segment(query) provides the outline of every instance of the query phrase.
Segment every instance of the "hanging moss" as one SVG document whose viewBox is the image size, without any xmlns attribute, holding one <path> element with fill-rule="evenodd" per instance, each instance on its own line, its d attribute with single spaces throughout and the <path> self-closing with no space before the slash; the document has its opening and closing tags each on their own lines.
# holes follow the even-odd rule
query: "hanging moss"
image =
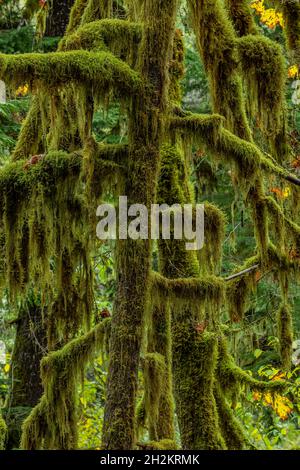
<svg viewBox="0 0 300 470">
<path fill-rule="evenodd" d="M 70 12 L 69 22 L 66 31 L 66 35 L 68 35 L 78 28 L 81 22 L 82 16 L 86 7 L 88 0 L 75 0 Z"/>
<path fill-rule="evenodd" d="M 4 450 L 5 448 L 6 441 L 7 435 L 7 429 L 6 424 L 1 415 L 0 416 L 0 450 Z"/>
<path fill-rule="evenodd" d="M 187 143 L 194 142 L 197 144 L 204 145 L 210 153 L 216 158 L 222 157 L 226 163 L 232 162 L 235 167 L 235 171 L 238 181 L 240 189 L 247 188 L 253 184 L 259 175 L 259 170 L 263 170 L 277 175 L 283 177 L 288 177 L 288 172 L 283 168 L 271 157 L 261 151 L 257 145 L 240 138 L 221 126 L 222 118 L 217 116 L 199 115 L 192 114 L 182 118 L 175 118 L 171 125 L 183 139 L 187 139 Z"/>
<path fill-rule="evenodd" d="M 20 134 L 15 148 L 12 156 L 12 160 L 14 161 L 28 158 L 29 156 L 41 153 L 42 136 L 40 122 L 40 104 L 39 100 L 37 96 L 35 96 L 32 101 L 32 103 L 29 111 L 21 128 Z"/>
<path fill-rule="evenodd" d="M 41 363 L 41 375 L 44 387 L 44 394 L 39 403 L 32 411 L 24 423 L 21 444 L 22 448 L 28 450 L 36 450 L 45 447 L 49 449 L 75 449 L 77 444 L 77 417 L 76 410 L 77 384 L 82 375 L 85 366 L 93 357 L 97 351 L 104 347 L 106 330 L 110 318 L 102 322 L 84 336 L 75 339 L 69 342 L 63 349 L 53 352 L 43 359 Z"/>
<path fill-rule="evenodd" d="M 281 363 L 283 368 L 287 370 L 291 369 L 291 361 L 293 349 L 292 350 L 293 336 L 293 325 L 291 309 L 289 305 L 283 303 L 280 307 L 277 314 L 277 323 L 278 335 L 280 343 L 280 349 Z"/>
<path fill-rule="evenodd" d="M 226 294 L 226 299 L 228 307 L 229 315 L 232 322 L 241 322 L 244 318 L 245 313 L 248 305 L 250 295 L 253 290 L 255 283 L 255 274 L 252 273 L 247 275 L 243 276 L 228 283 Z"/>
<path fill-rule="evenodd" d="M 257 34 L 259 31 L 259 29 L 255 22 L 254 16 L 250 7 L 248 0 L 225 0 L 225 4 L 228 10 L 229 15 L 234 25 L 236 33 L 241 37 L 250 34 Z"/>
<path fill-rule="evenodd" d="M 288 46 L 291 56 L 291 60 L 299 65 L 300 63 L 300 3 L 296 0 L 288 0 L 282 1 L 276 0 L 278 7 L 282 10 L 284 21 L 285 28 L 285 32 L 287 39 Z"/>
<path fill-rule="evenodd" d="M 231 130 L 239 136 L 247 140 L 251 140 L 251 133 L 247 119 L 245 109 L 245 105 L 242 90 L 242 85 L 237 66 L 238 62 L 237 52 L 235 46 L 235 31 L 226 13 L 223 3 L 219 0 L 189 0 L 188 4 L 190 8 L 193 28 L 197 39 L 198 46 L 210 83 L 210 89 L 212 97 L 214 112 L 226 117 L 226 127 Z"/>
<path fill-rule="evenodd" d="M 207 272 L 213 274 L 219 272 L 222 260 L 223 249 L 223 245 L 225 234 L 225 226 L 226 218 L 224 213 L 219 208 L 212 204 L 205 202 L 205 243 L 203 249 L 198 251 L 198 256 L 201 276 Z"/>
<path fill-rule="evenodd" d="M 280 133 L 283 138 L 284 118 L 285 89 L 286 77 L 286 67 L 284 57 L 280 46 L 273 41 L 262 36 L 257 36 L 249 35 L 241 38 L 237 41 L 237 45 L 240 61 L 242 74 L 247 85 L 247 96 L 248 108 L 252 115 L 258 119 L 258 124 L 270 139 Z"/>
<path fill-rule="evenodd" d="M 103 432 L 103 447 L 111 449 L 129 449 L 134 447 L 135 405 L 137 386 L 137 375 L 144 320 L 144 314 L 149 298 L 149 283 L 152 247 L 149 241 L 118 241 L 117 248 L 118 282 L 112 328 L 112 338 L 110 348 L 110 362 Z M 148 209 L 156 199 L 155 195 L 160 154 L 160 147 L 164 133 L 164 114 L 167 109 L 167 102 L 169 81 L 168 74 L 168 60 L 171 55 L 175 26 L 177 8 L 178 4 L 176 0 L 158 1 L 144 1 L 144 9 L 138 20 L 144 22 L 144 32 L 140 47 L 137 68 L 145 83 L 149 83 L 151 87 L 146 93 L 134 96 L 131 104 L 129 118 L 129 150 L 128 167 L 131 176 L 124 187 L 130 204 L 142 201 Z"/>
<path fill-rule="evenodd" d="M 247 442 L 244 431 L 241 425 L 238 420 L 234 415 L 234 413 L 226 399 L 222 390 L 217 386 L 214 392 L 218 412 L 220 427 L 228 450 L 245 450 Z"/>
<path fill-rule="evenodd" d="M 158 412 L 156 422 L 153 418 L 153 405 L 148 406 L 148 412 L 151 416 L 152 425 L 149 429 L 149 433 L 150 439 L 155 439 L 160 441 L 166 439 L 175 441 L 174 410 L 174 405 L 172 379 L 172 366 L 171 343 L 171 311 L 168 303 L 164 301 L 160 301 L 156 303 L 152 300 L 151 305 L 151 316 L 149 320 L 147 342 L 147 348 L 148 354 L 158 354 L 163 358 L 165 367 L 160 392 L 159 400 L 157 408 Z M 157 398 L 153 385 L 151 385 L 151 378 L 149 374 L 146 380 L 150 387 L 149 391 L 153 390 L 155 401 Z M 145 391 L 145 397 L 148 395 L 150 399 L 150 393 Z M 147 371 L 144 368 L 144 375 Z"/>
<path fill-rule="evenodd" d="M 164 383 L 166 372 L 166 364 L 164 356 L 156 352 L 146 354 L 143 362 L 145 394 L 145 409 L 148 420 L 149 432 L 150 439 L 157 440 L 158 438 L 159 415 L 160 407 L 160 399 L 163 393 Z"/>
<path fill-rule="evenodd" d="M 200 302 L 206 299 L 211 301 L 215 300 L 222 299 L 222 293 L 225 286 L 224 282 L 222 279 L 215 276 L 206 276 L 202 278 L 179 278 L 169 279 L 153 272 L 152 275 L 152 284 L 153 292 L 159 294 L 162 298 L 167 295 L 172 299 L 173 297 L 175 303 L 181 299 L 186 301 L 190 300 L 191 303 L 196 301 Z"/>
<path fill-rule="evenodd" d="M 112 16 L 113 8 L 113 0 L 88 0 L 84 11 L 82 16 L 81 23 L 84 24 L 90 23 L 96 19 L 106 18 Z"/>
</svg>

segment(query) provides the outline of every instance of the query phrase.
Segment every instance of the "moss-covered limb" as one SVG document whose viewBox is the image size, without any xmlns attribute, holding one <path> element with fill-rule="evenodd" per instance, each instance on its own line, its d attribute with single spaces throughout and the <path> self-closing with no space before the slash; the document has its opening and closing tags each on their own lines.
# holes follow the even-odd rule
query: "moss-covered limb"
<svg viewBox="0 0 300 470">
<path fill-rule="evenodd" d="M 149 283 L 152 247 L 149 241 L 137 240 L 118 241 L 117 253 L 118 269 L 118 284 L 113 317 L 110 350 L 110 360 L 103 432 L 103 447 L 110 449 L 132 449 L 135 445 L 134 425 L 135 419 L 135 404 L 137 388 L 137 377 L 144 319 L 149 292 Z M 130 204 L 143 202 L 148 209 L 156 199 L 156 187 L 160 146 L 164 133 L 163 116 L 167 108 L 168 84 L 168 61 L 171 56 L 178 0 L 148 0 L 144 5 L 143 12 L 144 32 L 139 51 L 140 55 L 137 68 L 146 83 L 150 83 L 152 87 L 149 93 L 133 97 L 129 121 L 129 151 L 128 166 L 131 175 L 124 189 Z"/>
<path fill-rule="evenodd" d="M 247 96 L 248 108 L 253 117 L 258 117 L 260 126 L 269 138 L 273 137 L 282 132 L 284 125 L 285 90 L 286 74 L 286 66 L 281 47 L 273 41 L 260 35 L 248 35 L 241 38 L 236 42 L 241 66 L 241 72 L 247 85 Z"/>
<path fill-rule="evenodd" d="M 60 350 L 51 353 L 41 361 L 41 375 L 44 388 L 44 393 L 38 405 L 34 408 L 24 424 L 21 442 L 23 448 L 28 450 L 44 448 L 53 449 L 75 449 L 77 445 L 77 415 L 76 410 L 78 381 L 81 377 L 88 362 L 92 360 L 93 356 L 103 348 L 106 342 L 105 338 L 110 319 L 105 319 L 85 335 L 77 338 L 68 343 Z"/>
<path fill-rule="evenodd" d="M 128 145 L 124 144 L 101 144 L 101 143 L 96 146 L 95 153 L 95 158 L 101 161 L 110 161 L 114 164 L 126 167 L 128 160 L 128 156 L 129 150 Z"/>
<path fill-rule="evenodd" d="M 108 52 L 91 52 L 83 51 L 56 52 L 43 54 L 35 53 L 31 53 L 19 55 L 8 55 L 0 54 L 0 77 L 14 84 L 19 85 L 25 82 L 32 84 L 36 82 L 43 82 L 47 89 L 53 87 L 57 89 L 58 85 L 66 84 L 72 81 L 93 85 L 99 97 L 110 88 L 112 88 L 124 95 L 130 96 L 135 93 L 141 92 L 143 87 L 139 74 L 131 69 L 128 65 Z"/>
<path fill-rule="evenodd" d="M 219 419 L 219 424 L 228 450 L 244 450 L 247 445 L 247 440 L 242 426 L 234 415 L 233 411 L 230 407 L 222 390 L 217 384 L 214 389 L 214 393 Z"/>
<path fill-rule="evenodd" d="M 260 150 L 258 146 L 253 143 L 240 138 L 222 126 L 223 118 L 217 115 L 201 115 L 194 114 L 183 117 L 172 119 L 170 127 L 175 131 L 189 142 L 194 140 L 195 142 L 206 146 L 210 153 L 218 158 L 223 157 L 225 162 L 230 162 L 234 163 L 238 172 L 239 181 L 242 186 L 253 180 L 259 169 L 275 174 L 295 185 L 299 185 L 300 181 L 277 163 L 273 158 Z"/>
<path fill-rule="evenodd" d="M 277 232 L 275 235 L 279 236 L 280 242 L 282 242 L 282 247 L 289 240 L 291 241 L 295 249 L 298 250 L 300 249 L 300 226 L 295 222 L 288 217 L 284 212 L 281 206 L 276 202 L 274 198 L 270 196 L 266 198 L 266 204 L 268 208 L 269 215 L 272 222 L 271 223 L 275 224 L 274 228 Z"/>
<path fill-rule="evenodd" d="M 162 296 L 168 295 L 172 298 L 183 299 L 192 301 L 197 299 L 200 301 L 204 299 L 210 300 L 222 297 L 223 290 L 225 289 L 225 284 L 223 279 L 210 275 L 200 278 L 176 278 L 172 279 L 165 277 L 158 273 L 152 272 L 151 278 L 152 282 L 152 288 Z"/>
<path fill-rule="evenodd" d="M 223 2 L 219 0 L 189 0 L 188 4 L 191 12 L 193 28 L 196 36 L 199 50 L 206 70 L 209 78 L 214 112 L 226 117 L 226 126 L 236 134 L 241 137 L 251 141 L 251 133 L 246 115 L 245 106 L 242 89 L 242 85 L 237 66 L 237 53 L 235 45 L 235 41 L 236 37 L 234 29 L 227 15 Z"/>
<path fill-rule="evenodd" d="M 28 200 L 38 185 L 42 186 L 46 192 L 51 191 L 58 183 L 63 181 L 70 177 L 79 177 L 83 164 L 83 152 L 66 153 L 60 150 L 55 152 L 51 152 L 39 159 L 30 161 L 22 160 L 8 164 L 2 167 L 0 171 L 0 194 L 4 197 L 7 192 L 13 192 L 17 198 L 18 196 Z M 126 166 L 127 147 L 116 145 L 101 145 L 96 148 L 94 166 L 95 177 L 99 177 L 103 180 L 116 173 L 120 176 L 122 172 L 123 165 Z M 116 161 L 120 162 L 120 166 L 117 162 Z"/>
<path fill-rule="evenodd" d="M 214 386 L 214 376 L 217 364 L 218 351 L 216 335 L 206 332 L 200 333 L 192 326 L 187 316 L 185 321 L 173 321 L 172 331 L 173 345 L 173 366 L 175 381 L 176 410 L 178 417 L 183 450 L 213 450 L 226 448 L 219 426 L 219 422 L 216 404 L 213 390 Z"/>
<path fill-rule="evenodd" d="M 292 350 L 293 336 L 293 324 L 291 308 L 288 304 L 282 303 L 279 308 L 277 315 L 277 323 L 278 335 L 280 343 L 280 350 L 281 362 L 282 366 L 285 370 L 289 370 L 291 367 L 291 361 L 293 349 Z"/>
<path fill-rule="evenodd" d="M 255 21 L 254 16 L 250 7 L 248 0 L 225 0 L 225 4 L 227 8 L 230 17 L 234 25 L 235 30 L 239 37 L 244 36 L 250 34 L 255 34 L 259 33 L 259 29 Z"/>
<path fill-rule="evenodd" d="M 5 422 L 0 413 L 0 450 L 4 450 L 6 446 L 7 432 L 7 427 Z"/>
<path fill-rule="evenodd" d="M 277 5 L 282 11 L 284 19 L 285 28 L 285 32 L 287 39 L 288 46 L 291 56 L 291 60 L 299 65 L 300 63 L 300 3 L 296 0 L 276 0 Z"/>
<path fill-rule="evenodd" d="M 247 372 L 237 366 L 233 358 L 229 353 L 225 337 L 219 337 L 219 349 L 217 373 L 219 383 L 223 391 L 229 393 L 229 394 L 234 393 L 238 390 L 239 385 L 245 386 L 252 390 L 275 392 L 281 392 L 286 389 L 287 385 L 285 381 L 278 380 L 269 382 L 257 380 L 254 378 Z"/>
<path fill-rule="evenodd" d="M 171 344 L 171 314 L 170 307 L 167 302 L 152 302 L 151 316 L 149 320 L 147 344 L 147 349 L 148 353 L 155 353 L 160 355 L 164 358 L 165 368 L 162 386 L 161 388 L 158 406 L 158 412 L 157 421 L 154 423 L 152 435 L 156 435 L 155 439 L 162 440 L 164 439 L 175 440 L 174 409 L 175 408 L 172 387 L 172 367 Z M 153 414 L 153 407 L 146 409 L 147 414 Z M 149 377 L 148 382 L 151 390 L 153 390 Z M 143 371 L 145 375 L 146 370 Z"/>
<path fill-rule="evenodd" d="M 82 17 L 84 10 L 86 7 L 88 0 L 75 0 L 75 1 L 71 9 L 68 26 L 67 25 L 66 34 L 68 35 L 74 32 L 79 26 L 81 22 Z"/>
<path fill-rule="evenodd" d="M 7 449 L 18 449 L 20 444 L 21 430 L 22 423 L 31 410 L 38 402 L 43 393 L 43 389 L 39 373 L 40 367 L 40 361 L 47 352 L 46 339 L 46 329 L 43 319 L 42 310 L 38 300 L 31 295 L 21 307 L 16 321 L 17 327 L 10 375 L 11 385 L 6 402 L 5 409 L 5 415 L 8 431 Z"/>
<path fill-rule="evenodd" d="M 191 139 L 196 138 L 204 141 L 208 140 L 207 134 L 212 139 L 217 136 L 220 130 L 221 126 L 225 119 L 221 116 L 217 114 L 207 115 L 189 114 L 183 117 L 171 117 L 169 125 L 170 132 L 175 131 L 179 133 L 182 132 L 183 136 L 190 137 Z"/>
<path fill-rule="evenodd" d="M 119 55 L 124 55 L 125 50 L 130 51 L 131 48 L 137 48 L 141 40 L 142 32 L 142 28 L 141 24 L 117 19 L 103 19 L 86 24 L 80 27 L 73 33 L 65 37 L 60 44 L 60 50 L 71 50 L 82 49 L 86 50 L 101 49 L 108 49 Z"/>
<path fill-rule="evenodd" d="M 22 426 L 22 431 L 20 448 L 24 450 L 41 450 L 48 447 L 45 440 L 47 433 L 47 427 L 46 416 L 48 409 L 47 402 L 44 394 L 41 399 L 37 405 L 33 409 L 29 415 L 25 420 Z"/>
<path fill-rule="evenodd" d="M 37 154 L 41 153 L 42 147 L 42 131 L 40 111 L 40 102 L 38 96 L 34 96 L 30 109 L 21 128 L 21 129 L 17 143 L 12 155 L 12 160 L 14 161 L 22 159 L 27 158 L 31 155 Z"/>
</svg>

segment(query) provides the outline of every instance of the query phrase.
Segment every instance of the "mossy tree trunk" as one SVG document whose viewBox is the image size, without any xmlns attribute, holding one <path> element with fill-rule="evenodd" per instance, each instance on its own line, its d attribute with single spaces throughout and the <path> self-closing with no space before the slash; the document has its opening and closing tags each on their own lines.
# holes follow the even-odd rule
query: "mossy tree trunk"
<svg viewBox="0 0 300 470">
<path fill-rule="evenodd" d="M 112 337 L 110 347 L 110 359 L 103 433 L 103 444 L 106 449 L 132 449 L 135 445 L 135 413 L 138 369 L 140 357 L 140 350 L 150 283 L 149 280 L 151 263 L 152 245 L 150 240 L 128 240 L 118 241 L 117 256 L 117 277 L 118 284 L 112 323 Z M 124 192 L 128 197 L 128 204 L 136 204 L 142 201 L 149 211 L 156 198 L 156 187 L 160 150 L 163 132 L 163 114 L 166 110 L 166 100 L 168 93 L 168 61 L 170 57 L 175 25 L 175 17 L 177 9 L 177 0 L 149 0 L 144 3 L 144 36 L 140 49 L 139 70 L 145 82 L 151 84 L 152 89 L 133 98 L 129 118 L 129 146 L 128 177 Z"/>
<path fill-rule="evenodd" d="M 5 417 L 8 429 L 7 449 L 19 448 L 20 442 L 22 423 L 30 412 L 37 404 L 42 395 L 43 391 L 40 374 L 40 364 L 41 360 L 47 353 L 46 331 L 43 322 L 41 307 L 32 303 L 20 308 L 18 317 L 16 321 L 16 334 L 14 348 L 11 361 L 10 378 L 11 384 L 5 408 Z"/>
</svg>

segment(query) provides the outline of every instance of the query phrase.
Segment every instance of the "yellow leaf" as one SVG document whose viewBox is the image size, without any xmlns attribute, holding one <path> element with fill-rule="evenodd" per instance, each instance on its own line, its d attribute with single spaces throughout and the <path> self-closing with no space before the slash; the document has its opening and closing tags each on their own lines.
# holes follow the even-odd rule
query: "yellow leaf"
<svg viewBox="0 0 300 470">
<path fill-rule="evenodd" d="M 9 372 L 10 368 L 10 364 L 5 364 L 4 368 L 4 372 L 7 373 Z"/>
</svg>

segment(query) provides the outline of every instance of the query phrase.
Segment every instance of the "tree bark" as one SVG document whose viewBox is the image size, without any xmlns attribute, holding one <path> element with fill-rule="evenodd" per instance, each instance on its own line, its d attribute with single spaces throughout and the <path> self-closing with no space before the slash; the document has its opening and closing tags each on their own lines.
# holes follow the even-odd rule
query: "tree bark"
<svg viewBox="0 0 300 470">
<path fill-rule="evenodd" d="M 70 10 L 75 0 L 52 0 L 50 10 L 47 16 L 46 24 L 45 37 L 59 37 L 64 35 L 69 21 Z"/>
<path fill-rule="evenodd" d="M 14 348 L 12 356 L 10 377 L 11 381 L 11 386 L 7 400 L 4 416 L 8 427 L 8 436 L 7 449 L 18 448 L 20 443 L 21 431 L 22 423 L 32 409 L 38 402 L 43 392 L 43 389 L 40 376 L 40 362 L 46 351 L 46 334 L 42 319 L 42 314 L 40 306 L 32 305 L 21 309 L 16 323 L 17 327 Z"/>
</svg>

